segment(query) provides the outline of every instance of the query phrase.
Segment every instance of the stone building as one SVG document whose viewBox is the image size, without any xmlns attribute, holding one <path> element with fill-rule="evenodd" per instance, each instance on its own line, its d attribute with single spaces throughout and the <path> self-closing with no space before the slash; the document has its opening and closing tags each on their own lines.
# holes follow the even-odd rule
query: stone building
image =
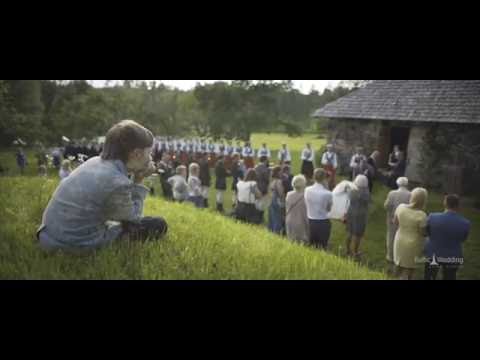
<svg viewBox="0 0 480 360">
<path fill-rule="evenodd" d="M 353 153 L 356 145 L 362 145 L 369 153 L 376 149 L 382 153 L 381 166 L 386 166 L 388 159 L 388 155 L 392 150 L 394 145 L 399 145 L 407 157 L 407 168 L 406 175 L 412 182 L 425 183 L 425 175 L 423 158 L 428 149 L 425 138 L 430 129 L 437 128 L 458 127 L 458 123 L 478 130 L 480 126 L 480 80 L 374 80 L 363 87 L 325 106 L 314 113 L 313 117 L 329 119 L 328 132 L 328 140 L 335 145 L 344 167 L 348 167 L 348 160 Z M 437 163 L 438 167 L 449 165 Z"/>
</svg>

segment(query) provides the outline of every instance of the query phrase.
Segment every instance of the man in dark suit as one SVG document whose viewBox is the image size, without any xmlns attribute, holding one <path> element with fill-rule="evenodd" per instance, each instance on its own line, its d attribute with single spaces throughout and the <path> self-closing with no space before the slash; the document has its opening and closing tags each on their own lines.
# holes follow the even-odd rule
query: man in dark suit
<svg viewBox="0 0 480 360">
<path fill-rule="evenodd" d="M 463 264 L 463 244 L 468 238 L 471 226 L 471 222 L 459 214 L 460 200 L 457 195 L 447 195 L 444 200 L 445 212 L 441 213 L 433 213 L 428 217 L 427 224 L 427 232 L 429 236 L 425 249 L 426 257 L 431 261 L 425 265 L 425 280 L 435 280 L 438 274 L 439 268 L 442 267 L 444 280 L 456 280 L 456 276 L 459 266 Z"/>
</svg>

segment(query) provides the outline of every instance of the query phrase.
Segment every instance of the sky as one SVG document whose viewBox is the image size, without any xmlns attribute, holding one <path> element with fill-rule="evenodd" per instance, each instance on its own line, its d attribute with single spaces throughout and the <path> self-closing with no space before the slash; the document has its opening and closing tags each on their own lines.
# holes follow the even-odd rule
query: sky
<svg viewBox="0 0 480 360">
<path fill-rule="evenodd" d="M 334 88 L 342 80 L 293 80 L 294 86 L 296 88 L 303 93 L 310 93 L 312 87 L 321 92 L 326 88 Z M 155 80 L 161 82 L 168 86 L 174 87 L 178 88 L 182 90 L 188 90 L 194 88 L 197 83 L 212 83 L 218 81 L 230 81 L 228 80 Z M 95 86 L 101 87 L 105 85 L 105 80 L 92 80 Z M 149 82 L 153 80 L 145 80 Z"/>
</svg>

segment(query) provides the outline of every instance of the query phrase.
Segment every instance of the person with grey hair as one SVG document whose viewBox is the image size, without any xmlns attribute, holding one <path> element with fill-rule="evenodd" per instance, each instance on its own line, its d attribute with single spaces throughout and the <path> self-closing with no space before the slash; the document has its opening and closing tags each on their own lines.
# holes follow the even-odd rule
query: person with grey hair
<svg viewBox="0 0 480 360">
<path fill-rule="evenodd" d="M 348 237 L 346 243 L 346 253 L 348 257 L 352 255 L 356 258 L 360 258 L 361 254 L 359 250 L 361 241 L 365 234 L 367 224 L 369 204 L 370 204 L 371 200 L 368 184 L 368 178 L 364 175 L 358 175 L 355 179 L 354 186 L 349 193 L 349 206 L 345 218 L 347 227 Z M 353 239 L 353 252 L 351 247 Z"/>
<path fill-rule="evenodd" d="M 293 178 L 292 183 L 293 191 L 288 192 L 286 199 L 286 232 L 289 239 L 303 243 L 308 243 L 309 239 L 309 223 L 308 219 L 304 193 L 307 181 L 304 175 L 298 175 Z"/>
<path fill-rule="evenodd" d="M 411 193 L 408 188 L 409 180 L 405 177 L 401 177 L 397 179 L 398 190 L 394 190 L 389 193 L 385 202 L 384 207 L 387 213 L 386 220 L 387 224 L 386 245 L 386 259 L 389 266 L 389 272 L 393 273 L 394 269 L 394 258 L 393 256 L 395 235 L 399 227 L 394 223 L 394 218 L 395 212 L 400 204 L 410 204 Z"/>
</svg>

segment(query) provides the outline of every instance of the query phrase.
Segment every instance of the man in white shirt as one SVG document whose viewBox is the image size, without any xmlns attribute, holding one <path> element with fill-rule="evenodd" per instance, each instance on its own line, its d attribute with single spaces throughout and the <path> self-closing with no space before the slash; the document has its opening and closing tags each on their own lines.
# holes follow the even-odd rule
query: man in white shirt
<svg viewBox="0 0 480 360">
<path fill-rule="evenodd" d="M 302 163 L 301 174 L 305 176 L 307 180 L 311 180 L 313 178 L 313 174 L 315 166 L 315 155 L 310 143 L 307 143 L 305 149 L 303 149 L 301 156 Z"/>
<path fill-rule="evenodd" d="M 278 155 L 278 159 L 280 163 L 280 165 L 290 165 L 291 161 L 291 156 L 286 144 L 284 143 L 282 144 L 282 148 L 279 152 Z"/>
<path fill-rule="evenodd" d="M 237 145 L 234 150 L 234 152 L 238 154 L 238 155 L 243 157 L 243 148 L 240 141 L 237 141 Z"/>
<path fill-rule="evenodd" d="M 329 189 L 332 190 L 336 187 L 336 172 L 338 165 L 337 154 L 334 152 L 332 144 L 327 144 L 327 151 L 323 154 L 322 159 L 322 166 L 326 173 L 328 181 Z"/>
<path fill-rule="evenodd" d="M 255 154 L 255 150 L 253 150 L 249 142 L 247 142 L 246 141 L 245 146 L 243 149 L 242 155 L 244 159 L 245 165 L 247 169 L 253 169 L 255 166 L 255 160 L 254 162 Z"/>
<path fill-rule="evenodd" d="M 259 160 L 263 157 L 266 157 L 268 161 L 270 161 L 271 155 L 271 153 L 269 149 L 268 148 L 266 143 L 263 143 L 261 148 L 258 151 L 257 155 Z"/>
<path fill-rule="evenodd" d="M 325 250 L 328 248 L 328 244 L 331 233 L 331 223 L 328 217 L 328 214 L 331 210 L 333 203 L 333 197 L 331 192 L 326 187 L 324 183 L 326 179 L 326 175 L 324 169 L 316 169 L 314 173 L 315 184 L 305 189 L 305 199 L 310 228 L 310 244 L 315 247 Z"/>
<path fill-rule="evenodd" d="M 350 164 L 351 172 L 352 170 L 351 181 L 355 180 L 356 176 L 361 174 L 361 167 L 362 161 L 367 161 L 367 159 L 364 153 L 363 147 L 359 146 L 356 149 L 356 153 L 352 156 Z"/>
<path fill-rule="evenodd" d="M 217 158 L 220 156 L 226 156 L 227 154 L 227 153 L 224 141 L 223 140 L 219 142 L 216 148 L 216 152 Z"/>
</svg>

